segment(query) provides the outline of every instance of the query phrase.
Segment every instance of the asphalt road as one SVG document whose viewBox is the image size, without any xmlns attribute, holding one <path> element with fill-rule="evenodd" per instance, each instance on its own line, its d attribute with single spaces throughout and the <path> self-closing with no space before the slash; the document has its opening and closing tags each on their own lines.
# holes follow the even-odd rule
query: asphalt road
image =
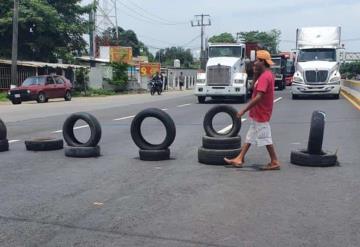
<svg viewBox="0 0 360 247">
<path fill-rule="evenodd" d="M 233 169 L 220 166 L 209 166 L 197 163 L 197 149 L 201 144 L 201 138 L 204 133 L 202 123 L 205 112 L 217 103 L 198 104 L 191 92 L 173 92 L 158 96 L 140 95 L 111 97 L 103 99 L 76 99 L 71 102 L 56 102 L 45 104 L 28 103 L 18 106 L 0 105 L 0 116 L 7 123 L 11 145 L 11 152 L 0 153 L 0 246 L 217 246 L 360 246 L 360 178 L 360 113 L 343 98 L 339 100 L 321 99 L 291 100 L 289 91 L 277 92 L 273 117 L 271 122 L 272 132 L 278 155 L 283 165 L 280 171 L 260 172 L 255 168 L 268 162 L 267 154 L 264 148 L 252 148 L 246 158 L 247 166 L 241 169 Z M 23 141 L 33 137 L 56 136 L 61 137 L 61 127 L 67 115 L 77 111 L 89 111 L 97 117 L 102 125 L 103 135 L 100 143 L 102 156 L 94 159 L 81 159 L 65 158 L 63 151 L 45 152 L 26 152 Z M 167 111 L 175 121 L 177 129 L 176 139 L 171 148 L 171 160 L 160 162 L 143 162 L 138 159 L 138 149 L 132 141 L 129 130 L 133 115 L 147 107 L 156 107 Z M 315 110 L 324 110 L 327 115 L 324 143 L 324 149 L 338 152 L 340 166 L 328 168 L 308 168 L 291 165 L 289 161 L 290 151 L 307 146 L 311 114 Z M 148 139 L 157 142 L 163 137 L 165 132 L 160 123 L 154 120 L 144 122 L 143 131 Z M 215 120 L 219 130 L 229 123 L 224 116 Z M 76 131 L 78 138 L 85 138 L 89 131 L 86 127 Z M 248 121 L 244 121 L 240 134 L 244 139 L 248 126 Z M 238 108 L 243 105 L 228 103 Z"/>
</svg>

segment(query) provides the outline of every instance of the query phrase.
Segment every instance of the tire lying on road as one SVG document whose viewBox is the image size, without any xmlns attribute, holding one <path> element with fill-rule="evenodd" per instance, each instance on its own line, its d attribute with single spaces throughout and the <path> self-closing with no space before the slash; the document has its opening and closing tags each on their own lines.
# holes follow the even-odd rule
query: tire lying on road
<svg viewBox="0 0 360 247">
<path fill-rule="evenodd" d="M 10 151 L 9 150 L 9 143 L 7 139 L 3 139 L 1 140 L 0 141 L 0 152 Z"/>
<path fill-rule="evenodd" d="M 170 158 L 170 151 L 168 147 L 167 149 L 161 150 L 143 150 L 141 149 L 139 150 L 139 154 L 140 160 L 147 161 L 156 161 L 169 160 Z"/>
<path fill-rule="evenodd" d="M 65 121 L 63 125 L 63 136 L 65 141 L 69 146 L 76 147 L 96 147 L 99 142 L 101 138 L 102 133 L 101 126 L 97 119 L 92 115 L 88 113 L 84 112 L 78 112 L 80 113 L 75 113 L 69 116 Z M 88 141 L 84 143 L 80 142 L 75 136 L 74 131 L 74 127 L 75 123 L 79 120 L 82 120 L 86 122 L 89 126 L 91 133 L 90 137 Z"/>
<path fill-rule="evenodd" d="M 319 154 L 310 154 L 307 150 L 303 149 L 302 150 L 294 151 L 291 152 L 291 156 L 290 159 L 292 164 L 303 166 L 316 167 L 328 167 L 338 165 L 338 161 L 337 156 L 336 154 L 332 154 L 328 152 L 323 152 L 323 151 Z"/>
<path fill-rule="evenodd" d="M 7 138 L 7 129 L 5 124 L 0 118 L 0 140 L 3 140 Z"/>
<path fill-rule="evenodd" d="M 227 149 L 237 149 L 241 147 L 241 138 L 240 136 L 232 137 L 213 137 L 203 136 L 202 139 L 203 148 L 208 149 L 218 149 L 222 150 Z"/>
<path fill-rule="evenodd" d="M 207 112 L 204 118 L 203 125 L 205 131 L 207 136 L 212 137 L 233 137 L 237 136 L 240 130 L 241 126 L 241 121 L 238 119 L 237 114 L 237 110 L 232 107 L 225 105 L 220 105 L 212 108 Z M 228 132 L 224 133 L 220 133 L 215 130 L 213 126 L 213 119 L 217 113 L 225 113 L 229 114 L 232 119 L 232 127 Z"/>
<path fill-rule="evenodd" d="M 70 157 L 80 158 L 84 158 L 99 157 L 100 155 L 100 147 L 98 146 L 94 146 L 96 147 L 65 147 L 65 156 Z"/>
<path fill-rule="evenodd" d="M 142 111 L 137 114 L 134 118 L 131 124 L 131 136 L 135 144 L 142 150 L 163 150 L 168 148 L 172 144 L 175 139 L 176 133 L 176 129 L 175 124 L 171 117 L 165 112 L 159 109 L 155 108 L 150 108 Z M 166 129 L 166 136 L 163 142 L 159 144 L 152 144 L 145 140 L 141 132 L 141 125 L 145 118 L 149 118 L 147 117 L 152 117 L 157 119 L 162 122 Z"/>
<path fill-rule="evenodd" d="M 58 150 L 63 149 L 63 141 L 62 139 L 46 138 L 37 138 L 39 139 L 26 140 L 25 143 L 26 149 L 29 151 L 45 151 Z"/>
<path fill-rule="evenodd" d="M 221 150 L 209 149 L 208 149 L 201 147 L 198 150 L 198 161 L 201 163 L 211 165 L 227 165 L 225 161 L 224 160 L 225 156 L 227 158 L 235 158 L 241 152 L 241 148 L 235 149 Z"/>
<path fill-rule="evenodd" d="M 325 113 L 320 111 L 314 111 L 312 115 L 311 122 L 308 144 L 308 152 L 311 154 L 321 154 L 322 152 L 322 148 L 324 132 L 325 124 Z"/>
</svg>

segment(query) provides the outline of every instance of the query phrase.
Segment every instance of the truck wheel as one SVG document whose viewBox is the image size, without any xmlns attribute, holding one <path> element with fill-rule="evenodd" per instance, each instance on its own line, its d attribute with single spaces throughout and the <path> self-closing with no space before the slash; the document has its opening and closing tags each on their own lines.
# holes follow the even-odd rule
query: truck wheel
<svg viewBox="0 0 360 247">
<path fill-rule="evenodd" d="M 295 99 L 299 99 L 299 96 L 294 94 L 292 94 L 292 99 L 294 100 Z"/>
<path fill-rule="evenodd" d="M 206 97 L 204 96 L 198 96 L 198 103 L 202 104 L 206 102 L 205 101 Z"/>
<path fill-rule="evenodd" d="M 246 103 L 247 101 L 247 94 L 245 94 L 241 96 L 240 101 L 242 103 Z"/>
<path fill-rule="evenodd" d="M 335 99 L 339 99 L 340 95 L 340 93 L 338 94 L 336 94 L 332 97 Z"/>
<path fill-rule="evenodd" d="M 7 139 L 2 139 L 4 140 L 0 140 L 0 152 L 2 152 L 9 151 L 9 143 Z"/>
</svg>

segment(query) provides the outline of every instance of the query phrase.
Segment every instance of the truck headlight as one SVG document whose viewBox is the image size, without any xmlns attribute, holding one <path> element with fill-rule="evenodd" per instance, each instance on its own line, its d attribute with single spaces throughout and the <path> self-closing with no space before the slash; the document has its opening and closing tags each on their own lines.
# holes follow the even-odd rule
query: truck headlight
<svg viewBox="0 0 360 247">
<path fill-rule="evenodd" d="M 298 83 L 304 83 L 304 81 L 301 77 L 295 76 L 293 78 L 293 82 Z"/>
<path fill-rule="evenodd" d="M 333 77 L 332 80 L 331 78 L 329 83 L 334 84 L 340 84 L 340 82 L 341 78 L 339 77 Z"/>
<path fill-rule="evenodd" d="M 32 92 L 29 90 L 27 90 L 27 93 L 30 94 Z"/>
</svg>

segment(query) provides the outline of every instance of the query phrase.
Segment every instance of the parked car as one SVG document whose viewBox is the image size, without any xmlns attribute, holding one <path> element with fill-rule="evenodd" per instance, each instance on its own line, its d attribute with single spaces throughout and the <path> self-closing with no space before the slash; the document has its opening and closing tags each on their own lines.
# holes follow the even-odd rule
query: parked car
<svg viewBox="0 0 360 247">
<path fill-rule="evenodd" d="M 8 99 L 14 104 L 21 104 L 22 101 L 30 101 L 35 100 L 39 103 L 46 103 L 49 99 L 58 98 L 63 98 L 67 101 L 70 101 L 72 97 L 71 93 L 72 85 L 69 80 L 62 76 L 42 75 L 44 76 L 33 76 L 28 78 L 23 82 L 21 86 L 12 88 L 8 91 Z"/>
</svg>

